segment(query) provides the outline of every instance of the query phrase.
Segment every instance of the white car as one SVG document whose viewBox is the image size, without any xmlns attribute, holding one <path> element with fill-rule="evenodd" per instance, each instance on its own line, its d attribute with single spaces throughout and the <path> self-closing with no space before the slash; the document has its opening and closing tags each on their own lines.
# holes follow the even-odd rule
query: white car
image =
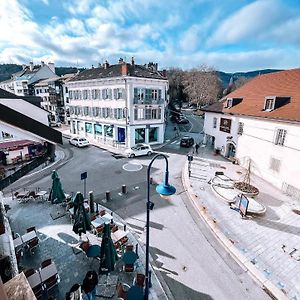
<svg viewBox="0 0 300 300">
<path fill-rule="evenodd" d="M 69 141 L 70 144 L 78 147 L 87 147 L 89 145 L 89 141 L 85 138 L 81 137 L 73 137 L 75 138 L 71 138 Z"/>
<path fill-rule="evenodd" d="M 150 145 L 144 144 L 136 144 L 135 146 L 131 148 L 126 150 L 125 152 L 128 157 L 132 158 L 136 156 L 140 156 L 147 155 L 149 156 L 153 154 L 153 151 Z"/>
</svg>

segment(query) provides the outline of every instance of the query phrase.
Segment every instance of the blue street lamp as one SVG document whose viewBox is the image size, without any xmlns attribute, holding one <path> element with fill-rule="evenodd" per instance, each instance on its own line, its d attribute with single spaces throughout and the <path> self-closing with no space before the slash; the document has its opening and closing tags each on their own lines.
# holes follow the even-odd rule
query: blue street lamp
<svg viewBox="0 0 300 300">
<path fill-rule="evenodd" d="M 162 196 L 169 196 L 174 195 L 176 191 L 175 187 L 171 186 L 168 181 L 169 177 L 168 165 L 168 161 L 167 157 L 163 154 L 156 154 L 158 155 L 154 156 L 149 165 L 147 171 L 147 208 L 146 231 L 146 255 L 145 278 L 145 300 L 149 300 L 149 286 L 150 282 L 149 269 L 149 240 L 150 218 L 150 210 L 152 210 L 154 206 L 154 203 L 150 201 L 150 173 L 151 167 L 153 163 L 158 157 L 162 157 L 165 159 L 166 165 L 165 173 L 164 182 L 156 187 L 156 191 Z"/>
</svg>

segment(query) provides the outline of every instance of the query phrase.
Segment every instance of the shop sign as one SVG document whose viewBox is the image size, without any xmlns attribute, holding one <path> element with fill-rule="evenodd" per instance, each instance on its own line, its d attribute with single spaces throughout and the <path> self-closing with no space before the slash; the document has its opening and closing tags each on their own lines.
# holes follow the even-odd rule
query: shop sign
<svg viewBox="0 0 300 300">
<path fill-rule="evenodd" d="M 220 131 L 227 132 L 225 133 L 230 133 L 231 129 L 231 119 L 229 119 L 221 118 L 220 121 Z"/>
</svg>

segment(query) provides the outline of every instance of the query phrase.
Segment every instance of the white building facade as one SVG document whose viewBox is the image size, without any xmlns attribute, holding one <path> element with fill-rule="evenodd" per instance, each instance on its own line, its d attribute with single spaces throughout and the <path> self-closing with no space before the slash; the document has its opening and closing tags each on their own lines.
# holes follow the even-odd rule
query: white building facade
<svg viewBox="0 0 300 300">
<path fill-rule="evenodd" d="M 165 108 L 168 102 L 167 96 L 168 86 L 168 81 L 157 70 L 132 64 L 127 64 L 121 61 L 118 65 L 109 66 L 107 63 L 102 67 L 85 71 L 76 76 L 66 84 L 69 93 L 71 126 L 71 134 L 83 136 L 99 144 L 105 143 L 114 146 L 122 145 L 125 147 L 131 147 L 139 143 L 157 144 L 164 142 L 165 118 Z"/>
<path fill-rule="evenodd" d="M 249 163 L 252 172 L 291 195 L 300 199 L 300 170 L 298 166 L 300 158 L 300 68 L 261 76 L 255 79 L 226 97 L 222 103 L 215 104 L 206 109 L 204 122 L 205 142 L 212 145 L 223 156 L 236 159 L 241 166 L 248 167 Z M 241 100 L 237 105 L 228 106 L 227 102 L 238 95 Z M 284 79 L 288 81 L 288 88 Z"/>
</svg>

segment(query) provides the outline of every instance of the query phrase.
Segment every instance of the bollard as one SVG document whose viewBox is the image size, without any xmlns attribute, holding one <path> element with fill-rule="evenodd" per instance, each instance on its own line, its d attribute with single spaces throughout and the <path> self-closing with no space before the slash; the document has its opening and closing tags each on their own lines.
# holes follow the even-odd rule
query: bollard
<svg viewBox="0 0 300 300">
<path fill-rule="evenodd" d="M 126 185 L 122 185 L 122 194 L 126 194 L 127 192 L 127 190 Z"/>
<path fill-rule="evenodd" d="M 93 213 L 94 213 L 94 198 L 93 191 L 90 191 L 89 194 L 89 198 L 90 212 Z"/>
<path fill-rule="evenodd" d="M 148 278 L 149 282 L 149 288 L 153 287 L 152 286 L 152 283 L 151 278 L 152 272 L 153 271 L 149 270 L 149 280 Z"/>
<path fill-rule="evenodd" d="M 124 224 L 124 231 L 126 231 L 126 224 Z"/>
<path fill-rule="evenodd" d="M 154 178 L 150 177 L 150 182 L 151 186 L 153 183 L 153 179 Z"/>
<path fill-rule="evenodd" d="M 96 214 L 99 214 L 99 206 L 97 202 L 96 205 Z"/>
<path fill-rule="evenodd" d="M 138 255 L 138 244 L 136 244 L 136 248 L 135 250 L 137 257 Z"/>
<path fill-rule="evenodd" d="M 110 191 L 106 191 L 106 200 L 107 202 L 111 200 L 110 195 Z"/>
</svg>

